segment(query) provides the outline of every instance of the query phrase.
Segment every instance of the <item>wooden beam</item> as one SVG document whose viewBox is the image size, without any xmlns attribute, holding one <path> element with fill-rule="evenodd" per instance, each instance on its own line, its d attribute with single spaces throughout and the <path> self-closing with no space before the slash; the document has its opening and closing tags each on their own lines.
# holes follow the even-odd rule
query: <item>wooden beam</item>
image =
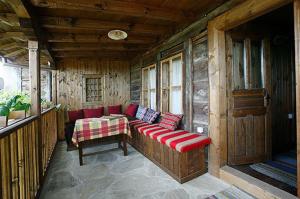
<svg viewBox="0 0 300 199">
<path fill-rule="evenodd" d="M 27 41 L 27 39 L 24 34 L 23 32 L 0 32 L 0 37 L 3 38 L 11 38 L 22 41 Z"/>
<path fill-rule="evenodd" d="M 19 18 L 29 18 L 27 19 L 31 18 L 31 17 L 24 5 L 22 0 L 5 0 L 13 9 Z"/>
<path fill-rule="evenodd" d="M 128 59 L 132 58 L 132 57 L 137 54 L 132 52 L 114 51 L 87 51 L 83 52 L 74 51 L 70 52 L 57 52 L 55 55 L 55 57 L 61 58 L 74 57 L 86 57 L 103 58 L 113 58 Z"/>
<path fill-rule="evenodd" d="M 112 44 L 123 43 L 127 43 L 148 44 L 152 44 L 158 41 L 159 37 L 138 36 L 136 36 L 136 37 L 131 34 L 129 35 L 127 39 L 123 40 L 115 41 L 108 38 L 106 34 L 105 35 L 87 34 L 49 34 L 48 37 L 48 42 L 53 43 L 61 43 L 59 42 L 68 43 L 107 43 Z"/>
<path fill-rule="evenodd" d="M 19 49 L 17 50 L 16 50 L 12 52 L 5 54 L 4 57 L 11 58 L 12 57 L 16 57 L 16 56 L 21 54 L 27 51 L 25 50 L 27 49 Z"/>
<path fill-rule="evenodd" d="M 87 19 L 72 18 L 54 17 L 43 17 L 41 21 L 43 27 L 47 29 L 56 29 L 81 30 L 86 30 L 101 31 L 107 33 L 108 30 L 117 29 L 123 30 L 128 32 L 141 33 L 149 33 L 154 35 L 158 34 L 162 34 L 170 30 L 171 27 L 167 26 L 153 25 L 141 24 L 122 22 L 101 21 L 97 20 Z"/>
<path fill-rule="evenodd" d="M 297 176 L 297 188 L 298 196 L 300 196 L 300 0 L 295 0 L 294 3 L 294 17 L 295 45 L 295 67 L 296 87 L 296 116 L 297 142 L 297 171 L 298 169 Z"/>
<path fill-rule="evenodd" d="M 81 43 L 55 43 L 51 45 L 52 52 L 53 51 L 91 51 L 108 50 L 127 51 L 136 51 L 145 50 L 149 48 L 149 46 L 143 45 L 133 44 L 135 45 L 130 45 L 121 43 L 117 43 L 113 45 L 109 44 Z"/>
<path fill-rule="evenodd" d="M 191 12 L 186 12 L 181 10 L 151 6 L 144 3 L 130 2 L 116 0 L 102 1 L 96 0 L 92 0 L 88 3 L 84 0 L 79 0 L 75 1 L 71 0 L 62 0 L 58 1 L 54 0 L 30 0 L 35 6 L 47 8 L 52 9 L 57 9 L 78 10 L 90 12 L 97 12 L 127 16 L 141 17 L 157 19 L 177 22 L 180 21 L 185 21 L 190 20 L 195 18 L 195 14 Z"/>
<path fill-rule="evenodd" d="M 0 13 L 0 21 L 5 24 L 9 26 L 13 26 L 12 27 L 16 26 L 20 26 L 20 24 L 18 18 L 16 14 L 8 13 Z"/>
</svg>

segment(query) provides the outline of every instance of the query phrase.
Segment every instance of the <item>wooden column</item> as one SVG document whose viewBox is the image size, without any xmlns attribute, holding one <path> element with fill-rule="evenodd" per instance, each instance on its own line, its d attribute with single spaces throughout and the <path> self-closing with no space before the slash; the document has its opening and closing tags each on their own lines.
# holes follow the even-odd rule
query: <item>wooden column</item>
<svg viewBox="0 0 300 199">
<path fill-rule="evenodd" d="M 31 88 L 30 86 L 31 99 L 31 103 L 32 105 L 31 110 L 31 114 L 34 115 L 40 115 L 41 113 L 41 96 L 40 69 L 40 59 L 38 42 L 36 41 L 28 41 L 29 57 L 29 70 L 30 82 Z"/>
<path fill-rule="evenodd" d="M 41 125 L 42 127 L 41 120 L 41 89 L 40 72 L 41 74 L 40 63 L 39 45 L 38 41 L 28 41 L 29 59 L 29 68 L 30 86 L 31 100 L 31 115 L 36 115 L 38 116 L 36 129 L 37 131 L 36 135 L 37 135 L 37 143 L 38 165 L 39 183 L 40 187 L 42 185 L 43 175 L 42 154 L 42 142 Z"/>
<path fill-rule="evenodd" d="M 297 186 L 298 196 L 300 196 L 300 0 L 295 0 L 294 3 L 294 17 L 295 45 L 295 68 L 296 88 L 296 115 L 297 141 Z"/>
</svg>

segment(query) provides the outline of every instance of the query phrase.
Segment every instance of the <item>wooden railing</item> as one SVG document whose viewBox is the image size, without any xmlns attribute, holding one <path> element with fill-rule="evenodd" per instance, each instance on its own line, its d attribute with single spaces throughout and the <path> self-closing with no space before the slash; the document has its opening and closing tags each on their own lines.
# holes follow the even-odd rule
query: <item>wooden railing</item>
<svg viewBox="0 0 300 199">
<path fill-rule="evenodd" d="M 27 118 L 8 127 L 0 130 L 0 172 L 1 176 L 0 187 L 0 198 L 6 199 L 17 198 L 22 198 L 26 199 L 35 198 L 41 186 L 49 161 L 57 140 L 57 124 L 56 109 L 50 109 L 42 114 L 41 118 L 34 116 Z"/>
</svg>

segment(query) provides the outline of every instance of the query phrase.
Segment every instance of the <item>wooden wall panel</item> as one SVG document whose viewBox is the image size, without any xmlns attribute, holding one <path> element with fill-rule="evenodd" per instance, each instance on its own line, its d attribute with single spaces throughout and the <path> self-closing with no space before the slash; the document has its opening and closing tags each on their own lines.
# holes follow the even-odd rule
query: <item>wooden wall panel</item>
<svg viewBox="0 0 300 199">
<path fill-rule="evenodd" d="M 197 127 L 203 127 L 205 133 L 208 133 L 208 116 L 209 106 L 208 99 L 209 95 L 208 68 L 208 51 L 207 40 L 206 36 L 193 41 L 192 55 L 193 65 L 193 79 L 192 83 L 193 89 L 193 104 L 192 102 L 193 110 L 193 121 L 192 130 L 196 132 Z"/>
<path fill-rule="evenodd" d="M 130 101 L 134 103 L 138 103 L 140 102 L 141 92 L 142 79 L 141 76 L 142 74 L 141 69 L 142 67 L 141 62 L 137 62 L 137 63 L 132 64 L 130 68 Z"/>
<path fill-rule="evenodd" d="M 58 96 L 58 103 L 70 110 L 79 109 L 87 107 L 95 107 L 122 104 L 124 109 L 130 100 L 130 67 L 128 62 L 124 61 L 115 61 L 95 59 L 65 59 L 57 64 L 58 70 L 57 78 L 58 80 L 57 88 Z M 82 81 L 82 75 L 86 74 L 103 75 L 105 80 L 104 91 L 104 95 L 103 102 L 98 104 L 92 105 L 86 105 L 82 104 L 82 90 L 83 86 Z M 64 122 L 67 121 L 67 115 L 65 111 L 61 111 L 59 114 L 59 139 L 64 139 Z"/>
</svg>

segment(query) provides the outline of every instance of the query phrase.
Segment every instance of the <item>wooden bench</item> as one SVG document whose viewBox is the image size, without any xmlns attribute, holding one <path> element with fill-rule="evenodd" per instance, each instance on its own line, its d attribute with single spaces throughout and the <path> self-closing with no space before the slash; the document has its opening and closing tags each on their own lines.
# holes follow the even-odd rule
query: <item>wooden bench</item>
<svg viewBox="0 0 300 199">
<path fill-rule="evenodd" d="M 169 146 L 158 141 L 156 137 L 152 137 L 148 134 L 140 131 L 145 127 L 147 128 L 147 124 L 140 121 L 138 125 L 131 124 L 131 129 L 132 137 L 131 144 L 140 152 L 158 166 L 180 183 L 183 183 L 203 174 L 206 172 L 205 159 L 204 146 L 210 143 L 210 139 L 206 137 L 204 139 L 203 146 L 197 146 L 189 150 L 182 152 L 174 149 Z M 172 131 L 165 130 L 170 134 L 172 134 Z"/>
</svg>

